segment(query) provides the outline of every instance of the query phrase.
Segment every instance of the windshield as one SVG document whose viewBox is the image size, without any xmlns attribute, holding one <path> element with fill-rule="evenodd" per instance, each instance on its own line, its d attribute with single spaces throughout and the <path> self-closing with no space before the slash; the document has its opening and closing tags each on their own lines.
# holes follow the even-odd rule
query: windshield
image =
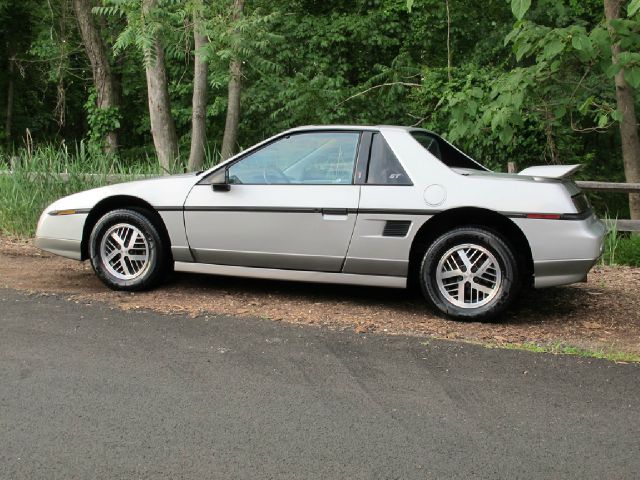
<svg viewBox="0 0 640 480">
<path fill-rule="evenodd" d="M 423 147 L 450 168 L 462 168 L 486 171 L 487 169 L 471 158 L 441 138 L 431 133 L 424 131 L 415 131 L 410 133 Z"/>
</svg>

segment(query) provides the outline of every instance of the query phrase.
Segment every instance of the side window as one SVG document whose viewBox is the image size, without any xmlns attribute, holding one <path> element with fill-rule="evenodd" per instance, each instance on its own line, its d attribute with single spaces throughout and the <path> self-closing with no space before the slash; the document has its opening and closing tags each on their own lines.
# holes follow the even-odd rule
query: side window
<svg viewBox="0 0 640 480">
<path fill-rule="evenodd" d="M 412 185 L 411 181 L 397 158 L 380 133 L 375 133 L 372 138 L 372 142 L 367 181 L 368 184 L 386 185 Z"/>
<path fill-rule="evenodd" d="M 229 168 L 230 183 L 241 184 L 352 184 L 354 169 L 360 136 L 359 132 L 315 132 L 309 133 L 294 134 L 279 140 L 243 158 Z"/>
<path fill-rule="evenodd" d="M 432 136 L 425 132 L 416 132 L 412 134 L 415 139 L 428 151 L 436 157 L 437 159 L 442 161 L 442 157 L 440 149 L 438 142 L 435 137 Z"/>
<path fill-rule="evenodd" d="M 420 145 L 448 167 L 453 168 L 461 168 L 486 171 L 487 169 L 467 155 L 454 147 L 446 141 L 431 134 L 425 131 L 414 131 L 411 134 Z"/>
</svg>

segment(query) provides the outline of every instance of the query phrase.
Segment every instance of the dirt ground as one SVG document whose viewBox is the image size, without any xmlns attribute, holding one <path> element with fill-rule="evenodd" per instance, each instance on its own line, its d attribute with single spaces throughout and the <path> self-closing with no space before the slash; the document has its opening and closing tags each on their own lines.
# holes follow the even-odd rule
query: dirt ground
<svg viewBox="0 0 640 480">
<path fill-rule="evenodd" d="M 491 344 L 534 342 L 545 346 L 558 342 L 587 349 L 640 354 L 640 269 L 627 267 L 597 267 L 590 273 L 588 283 L 526 292 L 518 303 L 497 323 L 464 323 L 444 319 L 431 310 L 419 294 L 402 290 L 295 283 L 182 274 L 177 274 L 163 287 L 151 292 L 139 293 L 123 293 L 110 291 L 97 280 L 88 262 L 81 263 L 43 253 L 34 247 L 30 240 L 19 240 L 0 237 L 0 287 L 7 287 L 39 294 L 56 294 L 82 303 L 105 302 L 121 309 L 147 309 L 200 316 L 221 314 L 240 317 L 259 317 L 268 320 L 323 326 L 338 329 L 355 329 L 358 333 L 378 332 L 430 336 Z"/>
</svg>

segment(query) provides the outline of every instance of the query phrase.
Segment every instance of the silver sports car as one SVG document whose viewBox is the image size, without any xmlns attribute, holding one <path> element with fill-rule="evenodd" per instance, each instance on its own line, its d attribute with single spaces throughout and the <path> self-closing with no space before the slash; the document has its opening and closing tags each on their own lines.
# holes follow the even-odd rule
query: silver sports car
<svg viewBox="0 0 640 480">
<path fill-rule="evenodd" d="M 176 271 L 274 279 L 403 288 L 415 280 L 431 303 L 442 312 L 457 319 L 487 319 L 500 313 L 513 301 L 522 286 L 548 287 L 583 281 L 601 254 L 605 227 L 593 213 L 587 200 L 569 177 L 579 166 L 545 166 L 529 168 L 516 175 L 493 173 L 436 134 L 420 129 L 390 126 L 313 126 L 288 130 L 257 145 L 208 171 L 132 182 L 85 191 L 56 201 L 43 212 L 38 225 L 36 243 L 44 250 L 78 260 L 90 260 L 98 277 L 109 287 L 120 290 L 140 290 L 157 286 L 172 269 Z"/>
</svg>

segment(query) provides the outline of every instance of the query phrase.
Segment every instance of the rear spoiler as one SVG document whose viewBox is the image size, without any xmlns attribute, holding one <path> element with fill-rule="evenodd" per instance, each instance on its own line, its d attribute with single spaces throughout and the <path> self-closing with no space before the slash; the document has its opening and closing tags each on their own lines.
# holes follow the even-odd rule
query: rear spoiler
<svg viewBox="0 0 640 480">
<path fill-rule="evenodd" d="M 518 175 L 537 177 L 561 179 L 570 177 L 582 167 L 581 163 L 576 165 L 558 165 L 536 166 L 527 168 L 521 171 Z"/>
</svg>

